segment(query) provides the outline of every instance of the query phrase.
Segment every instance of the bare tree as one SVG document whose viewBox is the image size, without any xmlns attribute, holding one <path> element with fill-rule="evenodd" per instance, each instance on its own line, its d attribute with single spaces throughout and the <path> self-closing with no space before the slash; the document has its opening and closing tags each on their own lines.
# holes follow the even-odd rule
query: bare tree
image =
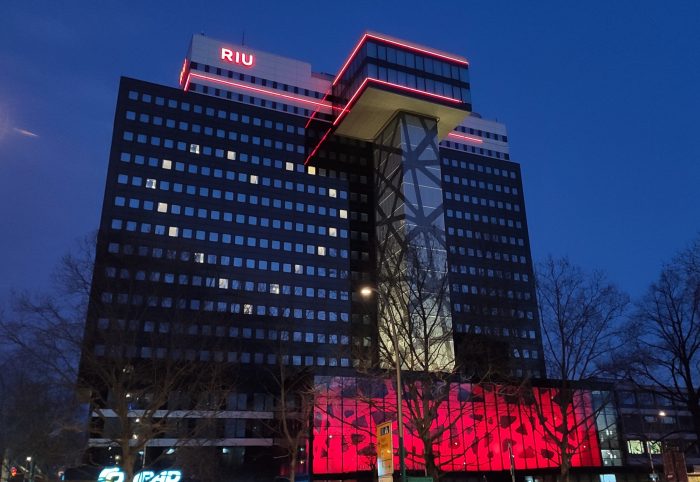
<svg viewBox="0 0 700 482">
<path fill-rule="evenodd" d="M 568 482 L 572 458 L 588 440 L 578 435 L 595 429 L 595 418 L 597 413 L 605 408 L 606 403 L 600 403 L 594 408 L 589 392 L 583 389 L 582 382 L 592 380 L 601 375 L 611 352 L 620 346 L 617 322 L 625 312 L 629 298 L 606 279 L 602 272 L 587 273 L 567 259 L 555 259 L 550 257 L 537 266 L 536 276 L 537 291 L 544 344 L 545 357 L 552 386 L 547 396 L 542 396 L 531 389 L 526 390 L 526 404 L 532 409 L 540 424 L 546 440 L 553 448 L 553 455 L 560 465 L 560 482 Z"/>
<path fill-rule="evenodd" d="M 33 470 L 35 478 L 55 478 L 58 470 L 72 464 L 76 464 L 81 458 L 85 441 L 84 432 L 79 424 L 80 414 L 73 392 L 55 384 L 40 371 L 30 364 L 25 364 L 21 351 L 16 349 L 11 352 L 5 353 L 6 359 L 0 366 L 0 445 L 0 470 L 3 481 L 11 466 L 22 468 L 26 471 Z M 31 464 L 26 461 L 28 456 L 32 458 Z"/>
<path fill-rule="evenodd" d="M 466 402 L 455 408 L 448 403 L 459 398 L 451 395 L 457 371 L 455 364 L 450 300 L 445 252 L 434 238 L 427 236 L 416 242 L 401 242 L 390 236 L 381 247 L 380 261 L 381 267 L 377 286 L 374 291 L 378 305 L 378 334 L 379 368 L 383 369 L 381 376 L 388 377 L 398 365 L 401 369 L 401 386 L 397 387 L 403 401 L 403 421 L 406 431 L 422 443 L 422 451 L 405 454 L 409 460 L 424 466 L 426 474 L 438 480 L 443 473 L 441 465 L 450 463 L 448 455 L 435 452 L 443 439 L 457 437 L 457 422 L 466 410 Z M 453 415 L 442 419 L 438 416 L 445 411 Z"/>
<path fill-rule="evenodd" d="M 657 281 L 652 284 L 637 305 L 636 310 L 628 327 L 628 349 L 619 363 L 626 368 L 630 379 L 640 386 L 652 386 L 653 390 L 689 411 L 693 422 L 692 429 L 700 441 L 700 236 L 664 266 Z"/>
<path fill-rule="evenodd" d="M 277 363 L 270 369 L 270 392 L 273 398 L 275 418 L 271 421 L 269 429 L 275 434 L 276 446 L 282 450 L 282 456 L 288 460 L 288 478 L 290 482 L 294 482 L 300 465 L 306 462 L 305 452 L 311 431 L 316 397 L 313 372 L 306 367 L 294 367 L 289 365 L 289 359 L 282 348 L 276 357 Z M 283 340 L 279 346 L 285 345 Z"/>
<path fill-rule="evenodd" d="M 161 293 L 145 292 L 132 279 L 113 280 L 101 273 L 93 281 L 94 239 L 86 238 L 75 251 L 63 258 L 54 276 L 53 292 L 16 295 L 12 312 L 0 325 L 1 332 L 30 359 L 32 364 L 50 376 L 53 382 L 78 393 L 81 401 L 89 406 L 89 429 L 91 445 L 116 448 L 115 460 L 123 469 L 127 480 L 131 480 L 136 469 L 145 465 L 147 448 L 153 440 L 164 437 L 176 440 L 174 445 L 208 443 L 217 436 L 213 421 L 226 401 L 226 393 L 233 384 L 233 368 L 223 363 L 207 363 L 196 356 L 199 348 L 213 349 L 211 346 L 195 346 L 183 336 L 186 325 L 198 314 L 176 309 L 170 311 L 166 331 L 151 320 L 163 319 L 150 301 Z M 120 291 L 129 303 L 113 303 L 103 295 L 103 291 Z"/>
</svg>

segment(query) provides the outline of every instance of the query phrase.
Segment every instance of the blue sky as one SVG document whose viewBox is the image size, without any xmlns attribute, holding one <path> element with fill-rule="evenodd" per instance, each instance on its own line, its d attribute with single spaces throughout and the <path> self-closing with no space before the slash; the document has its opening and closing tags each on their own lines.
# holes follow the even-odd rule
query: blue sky
<svg viewBox="0 0 700 482">
<path fill-rule="evenodd" d="M 638 296 L 658 273 L 661 264 L 700 233 L 700 94 L 700 2 L 604 1 L 573 2 L 459 1 L 344 2 L 124 1 L 4 1 L 0 6 L 0 248 L 5 255 L 0 270 L 0 299 L 12 289 L 45 287 L 54 263 L 81 237 L 98 227 L 119 75 L 175 86 L 191 34 L 198 33 L 237 43 L 244 33 L 248 46 L 312 63 L 314 70 L 335 73 L 364 30 L 374 30 L 465 56 L 470 60 L 473 109 L 507 124 L 513 160 L 521 163 L 533 256 L 566 255 L 584 267 L 604 269 L 624 289 Z"/>
</svg>

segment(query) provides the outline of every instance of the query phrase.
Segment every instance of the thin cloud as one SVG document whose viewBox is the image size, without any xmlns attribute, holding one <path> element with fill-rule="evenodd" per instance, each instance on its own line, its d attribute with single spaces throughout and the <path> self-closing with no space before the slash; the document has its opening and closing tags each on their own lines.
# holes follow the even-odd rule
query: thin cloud
<svg viewBox="0 0 700 482">
<path fill-rule="evenodd" d="M 24 136 L 35 138 L 40 136 L 39 135 L 33 132 L 23 129 L 15 127 L 14 131 Z"/>
</svg>

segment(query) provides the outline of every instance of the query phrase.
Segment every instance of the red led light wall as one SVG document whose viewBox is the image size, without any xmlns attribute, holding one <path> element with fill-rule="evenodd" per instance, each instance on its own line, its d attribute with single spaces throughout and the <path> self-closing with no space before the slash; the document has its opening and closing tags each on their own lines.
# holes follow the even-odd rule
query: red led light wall
<svg viewBox="0 0 700 482">
<path fill-rule="evenodd" d="M 435 436 L 433 446 L 437 464 L 444 471 L 498 471 L 510 469 L 509 444 L 513 449 L 516 469 L 554 468 L 560 466 L 556 441 L 548 436 L 545 427 L 552 429 L 561 425 L 563 418 L 557 407 L 550 402 L 557 396 L 556 389 L 535 389 L 534 394 L 539 400 L 540 413 L 545 425 L 541 423 L 534 404 L 523 403 L 518 396 L 505 394 L 502 387 L 465 384 L 452 384 L 446 401 L 437 405 L 437 416 L 430 429 Z M 392 381 L 379 382 L 352 378 L 326 378 L 320 383 L 314 422 L 314 472 L 318 474 L 342 473 L 376 469 L 376 424 L 396 419 L 395 394 Z M 575 427 L 569 439 L 573 466 L 601 466 L 601 460 L 590 394 L 584 391 L 576 391 L 577 409 L 567 415 L 569 427 Z M 423 446 L 409 413 L 421 407 L 409 394 L 404 404 L 405 440 L 408 470 L 424 468 Z M 398 448 L 398 437 L 394 426 L 394 448 Z"/>
</svg>

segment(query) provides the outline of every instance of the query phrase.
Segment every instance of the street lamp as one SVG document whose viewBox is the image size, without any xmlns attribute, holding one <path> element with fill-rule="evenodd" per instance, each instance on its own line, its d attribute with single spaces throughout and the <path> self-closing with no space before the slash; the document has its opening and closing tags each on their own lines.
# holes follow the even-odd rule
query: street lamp
<svg viewBox="0 0 700 482">
<path fill-rule="evenodd" d="M 407 482 L 406 474 L 405 457 L 404 437 L 402 387 L 401 372 L 401 363 L 397 327 L 393 324 L 390 333 L 395 354 L 395 369 L 397 408 L 397 423 L 399 447 L 399 464 L 400 478 L 401 482 Z M 374 293 L 383 301 L 388 304 L 387 298 L 385 294 L 373 287 L 366 286 L 361 288 L 360 293 L 363 298 L 368 298 Z"/>
<path fill-rule="evenodd" d="M 646 446 L 649 459 L 651 473 L 650 474 L 650 479 L 654 482 L 658 481 L 658 476 L 656 473 L 653 459 L 652 450 L 652 442 L 647 436 Z M 666 413 L 663 409 L 658 412 L 657 418 L 661 418 L 666 417 Z"/>
<path fill-rule="evenodd" d="M 33 459 L 30 455 L 25 458 L 29 465 L 29 482 L 34 482 L 34 478 L 35 466 Z"/>
</svg>

